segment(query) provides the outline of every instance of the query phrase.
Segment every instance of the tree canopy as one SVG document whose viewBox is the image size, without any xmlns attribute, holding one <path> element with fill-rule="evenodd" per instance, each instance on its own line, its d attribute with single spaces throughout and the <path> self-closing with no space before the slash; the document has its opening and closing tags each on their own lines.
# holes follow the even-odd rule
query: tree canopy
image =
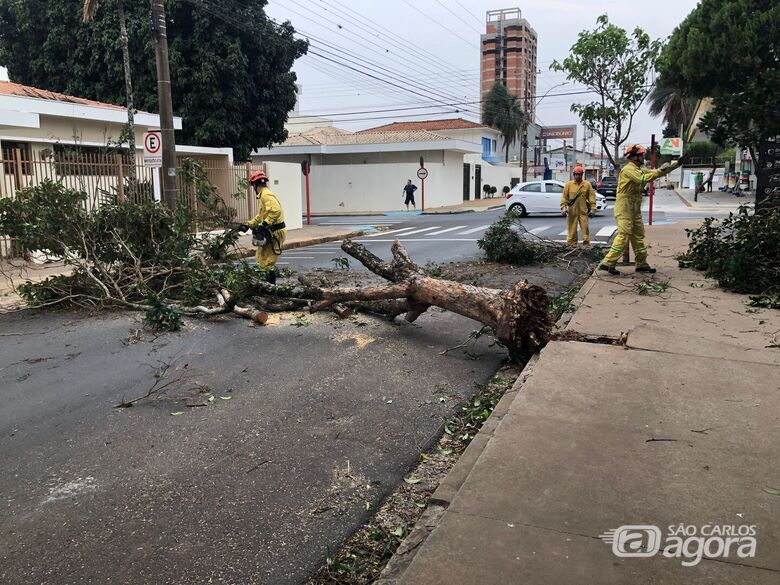
<svg viewBox="0 0 780 585">
<path fill-rule="evenodd" d="M 308 43 L 294 38 L 291 23 L 275 24 L 264 13 L 265 0 L 245 0 L 240 2 L 165 0 L 174 113 L 183 118 L 183 130 L 177 133 L 177 142 L 205 146 L 232 146 L 238 160 L 247 158 L 251 151 L 286 139 L 284 124 L 295 103 L 295 74 L 291 70 L 294 60 L 306 53 Z M 23 84 L 120 105 L 125 105 L 125 91 L 117 12 L 112 2 L 101 3 L 91 24 L 81 23 L 83 0 L 0 0 L 0 62 L 8 68 L 10 79 Z M 140 110 L 158 112 L 154 49 L 151 38 L 148 2 L 130 2 L 125 5 L 136 106 Z"/>
<path fill-rule="evenodd" d="M 589 103 L 572 104 L 571 110 L 578 114 L 583 125 L 600 139 L 601 144 L 615 168 L 619 168 L 619 147 L 627 140 L 632 128 L 633 118 L 650 90 L 649 75 L 661 50 L 661 41 L 653 40 L 638 26 L 630 35 L 623 29 L 609 22 L 607 15 L 600 15 L 595 30 L 580 32 L 577 41 L 571 48 L 569 56 L 561 62 L 553 61 L 551 69 L 567 73 L 567 79 L 583 84 L 598 95 L 597 99 Z"/>
<path fill-rule="evenodd" d="M 701 98 L 713 98 L 711 107 L 698 126 L 719 143 L 730 142 L 754 148 L 761 139 L 780 132 L 780 65 L 777 58 L 780 47 L 780 4 L 775 0 L 703 0 L 674 31 L 664 49 L 658 65 L 661 84 L 681 89 L 685 94 Z"/>
<path fill-rule="evenodd" d="M 487 94 L 483 108 L 482 115 L 483 123 L 500 131 L 502 135 L 505 151 L 506 163 L 509 158 L 509 151 L 521 133 L 526 129 L 529 119 L 527 112 L 525 111 L 519 98 L 508 90 L 506 86 L 498 81 Z"/>
</svg>

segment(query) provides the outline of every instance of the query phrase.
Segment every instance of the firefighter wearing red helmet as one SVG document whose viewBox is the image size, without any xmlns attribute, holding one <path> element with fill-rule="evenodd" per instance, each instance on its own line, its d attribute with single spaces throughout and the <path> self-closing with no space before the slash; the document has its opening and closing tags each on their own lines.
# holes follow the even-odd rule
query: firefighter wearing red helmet
<svg viewBox="0 0 780 585">
<path fill-rule="evenodd" d="M 581 228 L 583 244 L 586 248 L 590 246 L 589 225 L 589 217 L 593 217 L 596 207 L 596 194 L 590 182 L 583 180 L 584 174 L 584 168 L 578 165 L 573 170 L 574 178 L 566 183 L 561 197 L 560 206 L 562 215 L 567 216 L 567 226 L 568 230 L 567 245 L 576 246 L 578 239 L 578 224 Z"/>
<path fill-rule="evenodd" d="M 276 276 L 275 266 L 286 237 L 286 227 L 282 208 L 276 196 L 268 187 L 268 178 L 265 172 L 261 170 L 252 173 L 249 178 L 249 182 L 254 188 L 258 205 L 258 214 L 245 225 L 253 230 L 253 242 L 257 246 L 255 257 L 258 264 L 261 268 L 265 269 L 268 282 L 272 284 L 276 283 Z"/>
<path fill-rule="evenodd" d="M 646 185 L 652 181 L 669 173 L 685 162 L 685 156 L 671 163 L 666 163 L 657 169 L 648 169 L 643 166 L 646 149 L 638 144 L 631 144 L 625 148 L 625 156 L 628 160 L 619 175 L 614 213 L 616 220 L 618 232 L 607 254 L 598 268 L 615 276 L 621 273 L 614 267 L 629 245 L 633 248 L 636 262 L 635 272 L 655 273 L 656 269 L 647 264 L 647 252 L 644 227 L 641 210 L 643 192 Z"/>
</svg>

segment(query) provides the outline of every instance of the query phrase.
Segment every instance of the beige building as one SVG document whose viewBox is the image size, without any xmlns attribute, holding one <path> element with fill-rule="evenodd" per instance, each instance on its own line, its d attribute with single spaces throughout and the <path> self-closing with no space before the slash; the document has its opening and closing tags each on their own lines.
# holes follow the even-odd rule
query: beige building
<svg viewBox="0 0 780 585">
<path fill-rule="evenodd" d="M 535 119 L 536 76 L 537 68 L 537 34 L 527 21 L 522 16 L 519 8 L 487 11 L 486 16 L 486 32 L 481 37 L 481 65 L 480 69 L 481 97 L 483 104 L 488 92 L 498 82 L 502 82 L 512 94 L 522 99 L 531 119 Z"/>
</svg>

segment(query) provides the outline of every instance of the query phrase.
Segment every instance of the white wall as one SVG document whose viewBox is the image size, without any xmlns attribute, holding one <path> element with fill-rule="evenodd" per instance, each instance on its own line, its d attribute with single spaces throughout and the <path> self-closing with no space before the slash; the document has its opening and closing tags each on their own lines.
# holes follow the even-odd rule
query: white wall
<svg viewBox="0 0 780 585">
<path fill-rule="evenodd" d="M 504 165 L 493 165 L 482 160 L 481 156 L 477 154 L 469 154 L 464 157 L 464 162 L 470 164 L 470 199 L 476 199 L 476 195 L 474 192 L 475 165 L 480 165 L 482 185 L 488 184 L 497 187 L 497 191 L 494 197 L 498 197 L 502 196 L 502 189 L 505 185 L 511 187 L 511 180 L 513 177 L 520 178 L 522 175 L 522 171 L 519 167 Z M 480 198 L 484 198 L 484 194 L 480 188 Z"/>
<path fill-rule="evenodd" d="M 430 174 L 425 184 L 425 208 L 457 204 L 462 201 L 462 153 L 443 151 L 369 153 L 313 156 L 310 178 L 311 213 L 370 212 L 384 212 L 404 209 L 402 192 L 408 178 L 418 187 L 415 197 L 418 209 L 422 203 L 421 181 L 416 177 L 421 153 L 425 158 L 425 165 Z M 300 177 L 300 163 L 293 163 L 295 167 Z M 303 159 L 304 154 L 291 157 L 297 160 Z M 301 200 L 305 201 L 305 190 L 301 194 Z"/>
<path fill-rule="evenodd" d="M 266 169 L 269 179 L 269 187 L 278 198 L 283 209 L 288 229 L 298 229 L 302 227 L 302 200 L 305 196 L 302 183 L 303 177 L 300 164 L 277 162 L 266 162 Z"/>
</svg>

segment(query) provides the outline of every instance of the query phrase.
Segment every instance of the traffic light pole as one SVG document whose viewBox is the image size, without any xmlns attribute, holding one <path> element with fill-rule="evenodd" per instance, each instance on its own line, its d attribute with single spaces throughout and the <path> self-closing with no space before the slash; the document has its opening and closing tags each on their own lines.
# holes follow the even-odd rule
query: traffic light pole
<svg viewBox="0 0 780 585">
<path fill-rule="evenodd" d="M 166 23 L 163 0 L 151 0 L 152 35 L 155 47 L 159 110 L 161 132 L 162 138 L 162 157 L 163 201 L 169 208 L 173 208 L 179 200 L 175 146 L 175 141 L 168 49 Z"/>
</svg>

